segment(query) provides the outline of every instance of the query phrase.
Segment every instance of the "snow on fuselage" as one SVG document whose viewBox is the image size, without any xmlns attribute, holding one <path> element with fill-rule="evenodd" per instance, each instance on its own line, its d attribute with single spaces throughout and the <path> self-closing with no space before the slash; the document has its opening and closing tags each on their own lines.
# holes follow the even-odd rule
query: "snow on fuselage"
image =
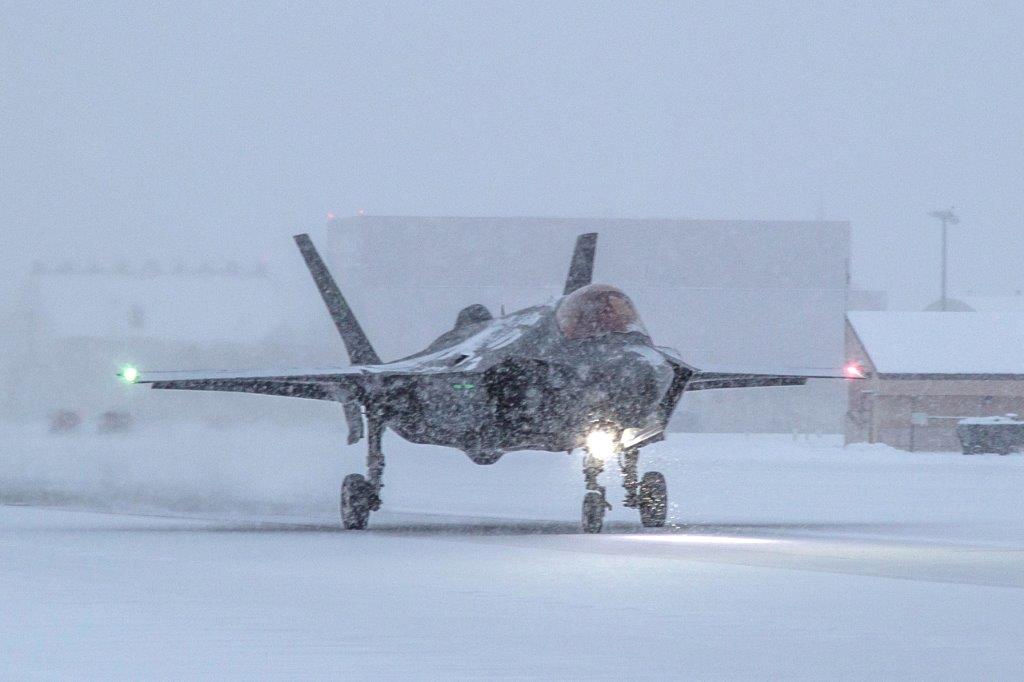
<svg viewBox="0 0 1024 682">
<path fill-rule="evenodd" d="M 569 295 L 554 305 L 531 307 L 505 316 L 458 327 L 443 335 L 422 353 L 391 363 L 363 368 L 369 374 L 377 374 L 388 426 L 411 442 L 446 445 L 464 450 L 478 463 L 492 463 L 505 451 L 527 449 L 562 451 L 575 448 L 591 423 L 602 422 L 644 433 L 661 432 L 668 415 L 661 407 L 674 377 L 673 365 L 651 342 L 635 314 L 605 319 L 615 329 L 601 330 L 602 321 L 580 319 L 578 310 L 574 324 L 590 331 L 570 339 L 559 316 L 566 301 L 587 302 L 585 287 L 581 296 Z M 593 285 L 593 298 L 626 297 L 610 286 Z M 414 381 L 398 374 L 412 370 L 420 374 Z M 617 313 L 632 311 L 613 299 Z"/>
</svg>

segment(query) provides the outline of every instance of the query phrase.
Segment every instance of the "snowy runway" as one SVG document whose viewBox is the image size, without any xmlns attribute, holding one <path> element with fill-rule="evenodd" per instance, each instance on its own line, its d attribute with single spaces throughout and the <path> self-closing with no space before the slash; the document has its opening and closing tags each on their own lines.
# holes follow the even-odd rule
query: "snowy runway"
<svg viewBox="0 0 1024 682">
<path fill-rule="evenodd" d="M 39 434 L 7 434 L 19 447 L 3 460 L 0 517 L 0 677 L 419 677 L 804 677 L 1015 677 L 1024 666 L 1020 642 L 1024 616 L 1024 516 L 1019 509 L 1024 459 L 902 454 L 883 449 L 841 449 L 826 439 L 798 443 L 787 437 L 679 435 L 650 454 L 670 479 L 675 527 L 644 532 L 626 510 L 615 508 L 604 536 L 577 533 L 580 478 L 575 459 L 524 452 L 489 467 L 475 467 L 454 454 L 392 442 L 385 506 L 366 533 L 337 531 L 332 510 L 338 471 L 334 434 L 282 428 L 256 434 L 247 431 L 143 433 L 112 440 L 82 435 L 62 440 Z M 107 513 L 15 504 L 57 503 L 108 508 Z M 347 448 L 345 467 L 354 467 L 355 451 Z M 166 457 L 175 446 L 186 455 Z"/>
</svg>

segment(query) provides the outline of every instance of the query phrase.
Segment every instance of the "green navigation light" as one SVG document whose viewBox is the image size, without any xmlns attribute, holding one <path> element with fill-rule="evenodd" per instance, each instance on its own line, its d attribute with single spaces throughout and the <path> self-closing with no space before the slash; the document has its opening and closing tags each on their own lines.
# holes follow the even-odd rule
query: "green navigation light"
<svg viewBox="0 0 1024 682">
<path fill-rule="evenodd" d="M 135 383 L 139 377 L 139 371 L 136 367 L 130 366 L 126 366 L 121 369 L 120 376 L 128 383 Z"/>
</svg>

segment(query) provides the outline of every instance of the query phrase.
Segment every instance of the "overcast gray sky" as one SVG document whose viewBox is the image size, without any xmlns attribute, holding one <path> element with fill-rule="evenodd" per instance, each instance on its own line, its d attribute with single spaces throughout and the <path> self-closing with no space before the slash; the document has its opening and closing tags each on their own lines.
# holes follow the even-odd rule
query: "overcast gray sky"
<svg viewBox="0 0 1024 682">
<path fill-rule="evenodd" d="M 33 258 L 152 256 L 276 258 L 290 250 L 289 234 L 322 226 L 327 213 L 606 216 L 733 218 L 847 218 L 854 226 L 854 280 L 862 286 L 886 288 L 897 305 L 922 305 L 937 296 L 938 234 L 926 211 L 954 204 L 964 222 L 953 234 L 952 289 L 1024 289 L 1024 3 L 978 3 L 568 3 L 165 4 L 7 3 L 0 13 L 0 260 L 8 294 Z"/>
</svg>

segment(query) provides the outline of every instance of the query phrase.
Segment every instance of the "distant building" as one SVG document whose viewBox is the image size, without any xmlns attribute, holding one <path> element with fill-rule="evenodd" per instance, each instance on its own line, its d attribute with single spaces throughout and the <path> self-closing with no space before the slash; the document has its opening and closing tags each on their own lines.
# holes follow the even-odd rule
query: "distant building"
<svg viewBox="0 0 1024 682">
<path fill-rule="evenodd" d="M 326 251 L 343 289 L 383 357 L 393 359 L 420 349 L 451 326 L 461 307 L 482 302 L 496 314 L 553 299 L 561 293 L 575 236 L 588 231 L 600 232 L 595 279 L 622 286 L 635 300 L 655 342 L 676 348 L 695 366 L 705 362 L 774 366 L 841 366 L 849 264 L 849 224 L 845 222 L 636 219 L 354 216 L 329 220 Z M 716 431 L 841 431 L 846 396 L 841 383 L 822 381 L 799 387 L 696 392 L 683 398 L 674 428 Z"/>
<path fill-rule="evenodd" d="M 289 361 L 288 313 L 295 303 L 282 295 L 280 281 L 262 266 L 246 268 L 231 264 L 187 266 L 180 263 L 165 267 L 151 261 L 140 265 L 121 263 L 108 267 L 65 260 L 54 266 L 36 263 L 23 287 L 21 300 L 5 331 L 9 344 L 3 358 L 3 414 L 33 420 L 56 410 L 79 411 L 87 421 L 108 410 L 150 412 L 156 416 L 195 416 L 212 419 L 261 411 L 232 397 L 190 396 L 162 393 L 156 402 L 148 389 L 122 385 L 115 376 L 122 366 L 129 364 L 151 369 L 279 367 Z"/>
<path fill-rule="evenodd" d="M 849 399 L 845 433 L 846 442 L 885 443 L 905 450 L 952 451 L 960 448 L 954 429 L 958 418 L 1024 413 L 1024 314 L 1013 313 L 885 311 L 887 312 L 849 312 L 846 333 L 847 357 L 861 362 L 870 378 L 848 383 Z"/>
</svg>

